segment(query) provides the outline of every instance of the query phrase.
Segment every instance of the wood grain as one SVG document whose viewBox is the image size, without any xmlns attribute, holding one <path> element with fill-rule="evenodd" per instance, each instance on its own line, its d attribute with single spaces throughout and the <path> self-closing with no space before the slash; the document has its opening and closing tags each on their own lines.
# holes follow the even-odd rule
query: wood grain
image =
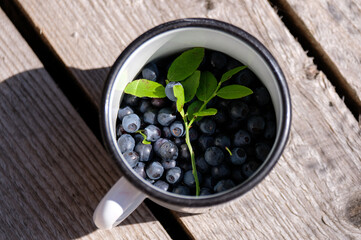
<svg viewBox="0 0 361 240">
<path fill-rule="evenodd" d="M 276 0 L 277 5 L 283 10 L 299 29 L 302 29 L 302 33 L 307 40 L 318 53 L 321 60 L 329 67 L 332 74 L 340 83 L 340 85 L 358 107 L 360 115 L 361 113 L 361 84 L 359 71 L 361 64 L 361 48 L 360 44 L 361 38 L 361 1 L 357 0 L 347 0 L 343 1 L 327 0 L 320 0 L 307 2 L 294 0 Z"/>
<path fill-rule="evenodd" d="M 58 2 L 27 0 L 18 0 L 19 4 L 56 53 L 73 72 L 79 82 L 93 99 L 94 103 L 99 102 L 100 89 L 95 89 L 91 86 L 101 86 L 105 79 L 90 74 L 76 72 L 73 68 L 88 69 L 110 66 L 121 51 L 130 41 L 149 28 L 166 21 L 184 17 L 210 17 L 229 22 L 246 30 L 257 37 L 274 55 L 283 69 L 289 84 L 293 105 L 293 125 L 290 140 L 286 150 L 276 167 L 266 179 L 252 191 L 223 209 L 208 214 L 190 215 L 174 213 L 186 230 L 196 239 L 361 239 L 361 229 L 357 220 L 360 216 L 361 148 L 360 128 L 352 115 L 322 72 L 318 72 L 310 59 L 291 35 L 267 1 L 260 0 L 188 1 L 125 1 L 121 3 L 113 1 L 64 1 Z"/>
<path fill-rule="evenodd" d="M 168 235 L 146 207 L 142 205 L 119 227 L 111 231 L 98 231 L 92 222 L 92 215 L 97 203 L 115 181 L 119 178 L 120 174 L 98 141 L 60 91 L 29 47 L 5 15 L 0 9 L 0 166 L 0 239 L 165 239 L 169 239 Z"/>
</svg>

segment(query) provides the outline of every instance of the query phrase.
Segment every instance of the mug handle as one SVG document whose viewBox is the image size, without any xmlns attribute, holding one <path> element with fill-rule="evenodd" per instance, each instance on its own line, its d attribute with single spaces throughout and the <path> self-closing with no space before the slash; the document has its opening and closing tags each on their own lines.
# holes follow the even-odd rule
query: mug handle
<svg viewBox="0 0 361 240">
<path fill-rule="evenodd" d="M 112 187 L 100 202 L 94 212 L 93 216 L 93 220 L 96 226 L 100 229 L 110 229 L 118 225 L 138 207 L 143 201 L 147 196 L 137 189 L 122 176 Z"/>
</svg>

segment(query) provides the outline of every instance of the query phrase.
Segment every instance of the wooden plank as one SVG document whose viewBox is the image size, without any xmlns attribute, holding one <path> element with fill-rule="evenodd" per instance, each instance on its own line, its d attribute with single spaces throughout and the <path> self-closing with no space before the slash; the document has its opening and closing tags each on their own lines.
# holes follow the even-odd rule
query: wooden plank
<svg viewBox="0 0 361 240">
<path fill-rule="evenodd" d="M 286 13 L 288 17 L 299 30 L 307 41 L 311 43 L 313 48 L 318 54 L 320 59 L 326 64 L 334 78 L 336 78 L 340 85 L 351 100 L 358 108 L 359 114 L 361 114 L 361 84 L 359 71 L 361 64 L 361 1 L 357 0 L 347 0 L 343 1 L 329 0 L 306 1 L 288 0 L 276 0 L 274 1 L 281 10 Z"/>
<path fill-rule="evenodd" d="M 43 36 L 68 67 L 86 69 L 97 68 L 111 65 L 121 50 L 133 39 L 147 29 L 168 20 L 184 17 L 211 17 L 229 22 L 246 30 L 254 35 L 270 49 L 282 67 L 288 81 L 293 102 L 293 125 L 289 144 L 279 163 L 267 179 L 246 195 L 223 209 L 206 214 L 194 215 L 174 214 L 195 239 L 328 239 L 361 238 L 360 221 L 360 194 L 359 187 L 361 180 L 360 170 L 361 142 L 358 124 L 322 72 L 314 71 L 315 67 L 297 42 L 289 33 L 267 1 L 257 0 L 241 1 L 237 0 L 219 1 L 123 1 L 122 3 L 110 1 L 74 1 L 50 2 L 42 1 L 41 5 L 36 0 L 18 1 L 35 26 L 42 30 Z M 83 87 L 87 88 L 87 82 L 96 82 L 97 87 L 103 83 L 103 79 L 90 75 L 77 73 L 72 70 Z M 91 94 L 95 102 L 99 101 L 100 90 Z M 72 35 L 79 36 L 77 41 L 73 40 Z"/>
<path fill-rule="evenodd" d="M 24 40 L 0 9 L 0 163 L 0 239 L 146 239 L 169 239 L 168 235 L 146 207 L 142 205 L 119 227 L 111 231 L 98 231 L 92 222 L 92 215 L 97 203 L 109 188 L 120 176 L 115 165 L 108 157 L 101 145 L 58 88 Z"/>
</svg>

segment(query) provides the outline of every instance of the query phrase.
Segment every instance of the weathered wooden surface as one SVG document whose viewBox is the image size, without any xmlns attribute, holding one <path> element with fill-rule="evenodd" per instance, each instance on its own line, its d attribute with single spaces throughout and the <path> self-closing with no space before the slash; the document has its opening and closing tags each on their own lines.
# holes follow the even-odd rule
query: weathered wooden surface
<svg viewBox="0 0 361 240">
<path fill-rule="evenodd" d="M 98 141 L 63 95 L 59 90 L 32 51 L 0 9 L 0 158 L 0 239 L 138 239 L 165 239 L 169 238 L 162 226 L 158 223 L 148 209 L 143 205 L 126 220 L 120 227 L 110 231 L 99 231 L 93 224 L 91 218 L 97 203 L 109 188 L 119 178 L 119 173 Z"/>
<path fill-rule="evenodd" d="M 346 0 L 342 1 L 330 0 L 303 1 L 291 0 L 276 0 L 281 8 L 288 14 L 299 27 L 303 29 L 305 37 L 311 42 L 313 46 L 320 54 L 324 62 L 332 68 L 337 70 L 334 73 L 341 83 L 346 85 L 346 91 L 350 91 L 352 95 L 353 101 L 357 102 L 358 106 L 361 112 L 361 84 L 360 77 L 361 55 L 361 0 Z"/>
<path fill-rule="evenodd" d="M 110 66 L 121 51 L 132 40 L 146 30 L 165 21 L 186 17 L 210 17 L 230 22 L 250 32 L 266 45 L 280 63 L 288 80 L 293 102 L 293 126 L 289 144 L 279 163 L 270 175 L 255 189 L 226 208 L 208 214 L 196 215 L 185 215 L 174 213 L 190 234 L 197 239 L 330 239 L 361 238 L 360 210 L 361 198 L 359 187 L 361 180 L 361 143 L 359 126 L 324 75 L 313 70 L 312 60 L 308 58 L 298 43 L 289 33 L 267 1 L 258 0 L 239 1 L 235 0 L 223 1 L 124 1 L 120 2 L 110 1 L 51 1 L 19 0 L 19 4 L 63 61 L 73 72 L 79 82 L 93 99 L 94 104 L 98 102 L 106 71 L 93 75 L 75 69 L 90 69 Z"/>
</svg>

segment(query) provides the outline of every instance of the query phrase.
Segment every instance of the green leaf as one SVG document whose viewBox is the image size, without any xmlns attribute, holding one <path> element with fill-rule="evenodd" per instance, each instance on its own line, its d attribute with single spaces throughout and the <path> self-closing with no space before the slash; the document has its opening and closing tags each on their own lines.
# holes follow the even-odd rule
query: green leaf
<svg viewBox="0 0 361 240">
<path fill-rule="evenodd" d="M 199 66 L 203 59 L 204 55 L 204 48 L 198 48 L 195 48 L 188 50 L 184 52 L 178 57 L 174 60 L 169 69 L 168 72 L 167 76 L 168 80 L 173 81 L 181 81 L 185 79 L 194 73 L 194 72 Z"/>
<path fill-rule="evenodd" d="M 197 100 L 198 101 L 195 101 L 191 104 L 189 106 L 187 110 L 188 119 L 189 121 L 193 119 L 194 115 L 193 114 L 199 110 L 203 104 L 201 101 Z"/>
<path fill-rule="evenodd" d="M 178 112 L 182 112 L 185 101 L 184 90 L 182 85 L 176 85 L 173 87 L 173 91 L 174 95 L 177 99 L 176 103 Z"/>
<path fill-rule="evenodd" d="M 211 116 L 216 114 L 217 113 L 217 109 L 213 108 L 208 108 L 210 109 L 207 109 L 193 113 L 193 115 L 198 117 L 199 116 Z"/>
<path fill-rule="evenodd" d="M 234 75 L 243 70 L 248 67 L 246 66 L 239 66 L 241 67 L 237 67 L 232 69 L 228 71 L 222 75 L 220 83 L 222 83 L 228 80 Z"/>
<path fill-rule="evenodd" d="M 230 85 L 219 89 L 218 93 L 217 91 L 217 96 L 220 97 L 224 99 L 236 99 L 244 97 L 249 95 L 253 93 L 254 92 L 250 89 L 244 86 L 240 85 Z"/>
<path fill-rule="evenodd" d="M 207 101 L 214 93 L 217 87 L 217 81 L 213 74 L 210 72 L 206 71 L 201 73 L 200 81 L 198 89 L 196 93 L 197 98 L 202 101 Z"/>
<path fill-rule="evenodd" d="M 182 83 L 184 90 L 185 98 L 185 102 L 188 102 L 192 100 L 196 94 L 199 85 L 200 75 L 200 71 L 196 70 L 194 73 L 185 80 Z"/>
<path fill-rule="evenodd" d="M 139 79 L 128 83 L 124 91 L 125 93 L 137 96 L 138 97 L 163 98 L 166 97 L 165 90 L 164 86 L 160 84 L 159 83 L 144 79 Z"/>
</svg>

